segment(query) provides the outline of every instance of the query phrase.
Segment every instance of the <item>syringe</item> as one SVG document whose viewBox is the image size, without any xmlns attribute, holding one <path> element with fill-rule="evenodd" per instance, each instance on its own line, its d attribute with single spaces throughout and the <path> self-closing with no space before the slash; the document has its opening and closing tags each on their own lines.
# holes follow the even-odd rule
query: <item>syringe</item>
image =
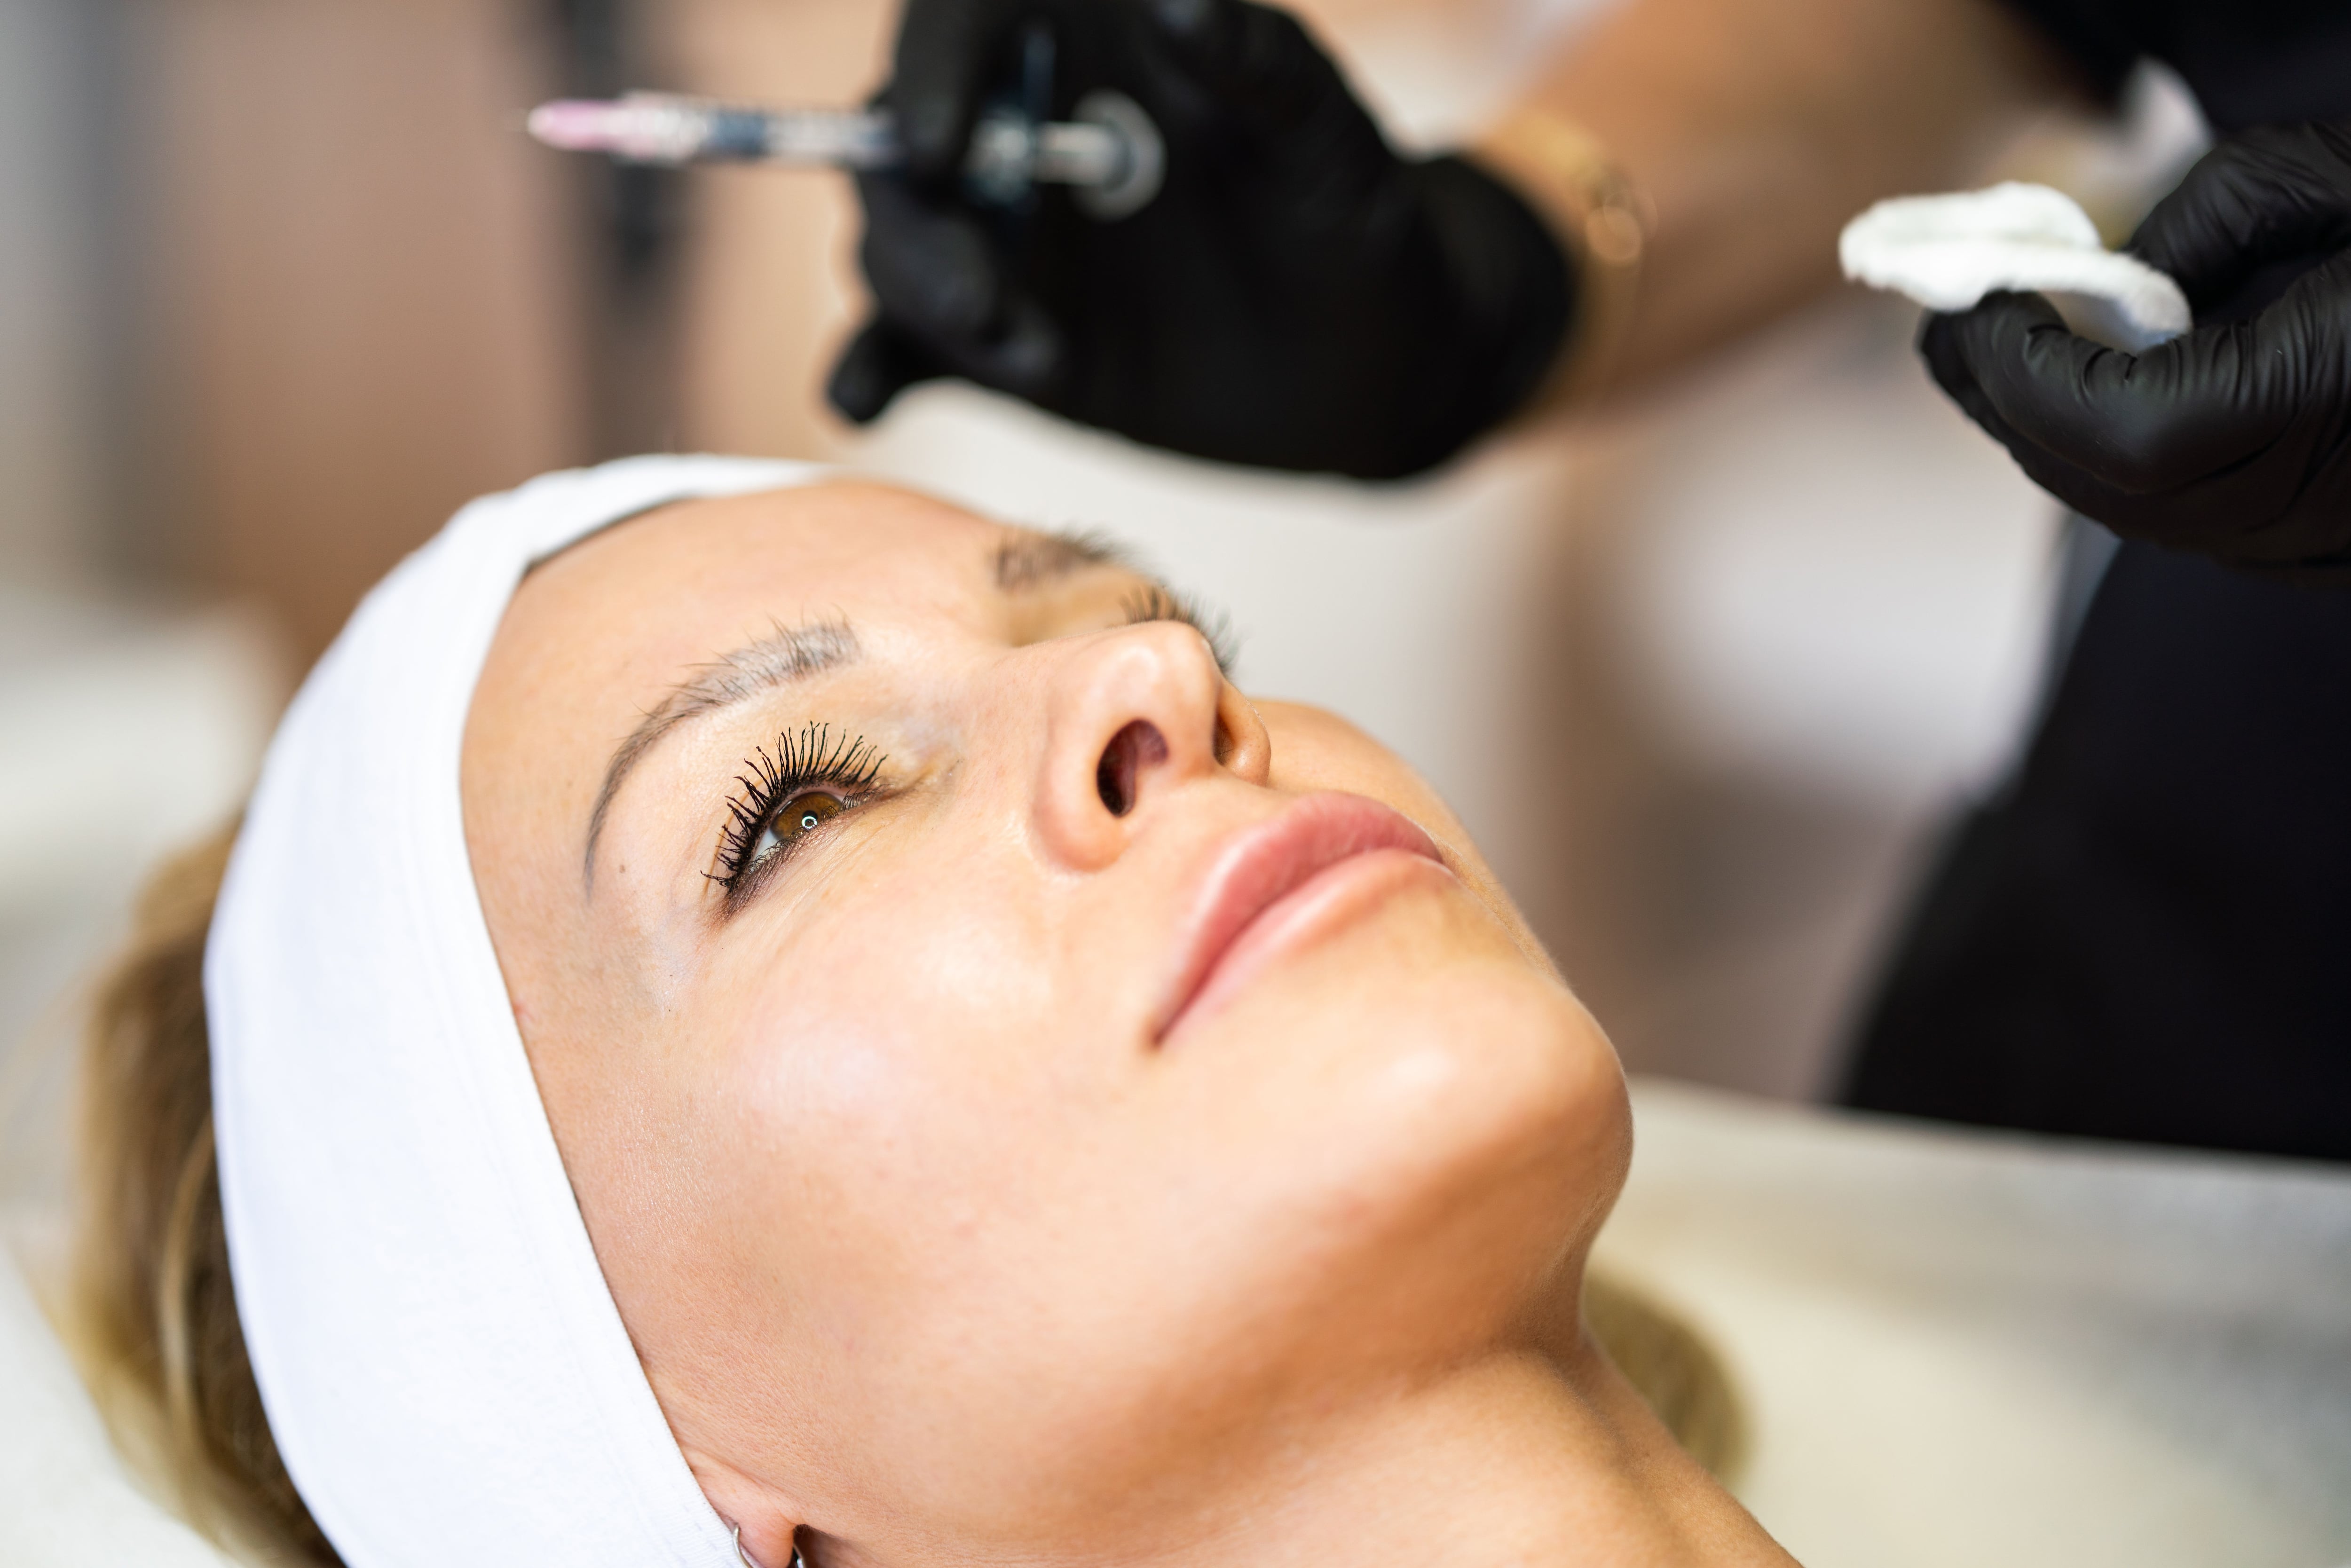
<svg viewBox="0 0 2351 1568">
<path fill-rule="evenodd" d="M 640 92 L 613 100 L 561 100 L 541 105 L 528 119 L 529 133 L 550 147 L 603 153 L 632 162 L 672 166 L 698 162 L 760 162 L 873 170 L 896 166 L 904 158 L 893 120 L 886 110 L 760 110 L 679 96 Z M 1071 122 L 1039 122 L 1010 109 L 990 110 L 976 124 L 964 169 L 967 187 L 981 200 L 1008 206 L 1040 183 L 1067 184 L 1081 209 L 1104 222 L 1125 216 L 1145 206 L 1158 192 L 1164 173 L 1164 145 L 1149 115 L 1125 94 L 1096 90 L 1077 102 Z"/>
</svg>

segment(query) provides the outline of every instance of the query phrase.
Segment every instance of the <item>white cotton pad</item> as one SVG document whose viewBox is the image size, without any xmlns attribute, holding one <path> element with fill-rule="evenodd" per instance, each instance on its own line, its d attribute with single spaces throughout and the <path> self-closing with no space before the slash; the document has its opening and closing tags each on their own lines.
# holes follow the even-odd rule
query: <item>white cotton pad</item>
<svg viewBox="0 0 2351 1568">
<path fill-rule="evenodd" d="M 1839 242 L 1840 259 L 1846 277 L 1901 294 L 1934 310 L 1969 309 L 1992 290 L 2036 291 L 2055 295 L 2077 330 L 2112 346 L 2137 351 L 2179 336 L 2193 324 L 2188 300 L 2172 278 L 2135 257 L 2107 251 L 2081 206 L 2059 191 L 2037 184 L 2006 183 L 1978 192 L 1892 199 L 1878 203 L 1846 225 Z"/>
</svg>

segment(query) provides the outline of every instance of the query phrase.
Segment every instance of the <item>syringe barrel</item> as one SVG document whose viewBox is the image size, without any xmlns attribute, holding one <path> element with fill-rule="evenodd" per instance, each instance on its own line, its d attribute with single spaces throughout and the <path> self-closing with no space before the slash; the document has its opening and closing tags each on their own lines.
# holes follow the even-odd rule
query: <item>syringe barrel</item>
<svg viewBox="0 0 2351 1568">
<path fill-rule="evenodd" d="M 670 95 L 637 92 L 612 102 L 568 101 L 543 105 L 530 116 L 531 133 L 559 148 L 601 152 L 631 162 L 673 166 L 696 162 L 778 162 L 872 170 L 896 166 L 904 156 L 892 117 L 883 110 L 757 110 Z M 1096 92 L 1081 100 L 1074 121 L 1039 123 L 1013 110 L 990 111 L 974 128 L 963 176 L 977 199 L 1007 205 L 1020 202 L 1036 183 L 1069 184 L 1088 212 L 1109 220 L 1146 204 L 1159 188 L 1164 155 L 1156 129 L 1138 105 L 1116 93 Z"/>
</svg>

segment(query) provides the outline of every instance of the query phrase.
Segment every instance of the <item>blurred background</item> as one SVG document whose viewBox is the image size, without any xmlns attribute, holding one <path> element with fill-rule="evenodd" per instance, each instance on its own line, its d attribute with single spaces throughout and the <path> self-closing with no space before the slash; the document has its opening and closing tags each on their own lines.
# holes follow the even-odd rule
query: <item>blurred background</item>
<svg viewBox="0 0 2351 1568">
<path fill-rule="evenodd" d="M 19 1190 L 54 1181 L 74 1000 L 155 856 L 235 811 L 277 706 L 367 586 L 465 499 L 549 468 L 645 450 L 706 450 L 834 459 L 1022 520 L 1104 528 L 1229 613 L 1244 638 L 1243 685 L 1338 708 L 1405 753 L 1453 799 L 1633 1067 L 1798 1100 L 1829 1087 L 1861 988 L 1946 815 L 2004 768 L 2037 699 L 2051 617 L 2056 513 L 1932 388 L 1910 354 L 1910 310 L 1859 294 L 1833 300 L 1697 374 L 1573 431 L 1520 432 L 1429 481 L 1391 489 L 1241 474 L 1144 453 L 957 386 L 919 390 L 870 433 L 847 431 L 820 404 L 822 375 L 861 302 L 846 183 L 804 172 L 621 171 L 534 148 L 520 120 L 538 99 L 652 87 L 764 100 L 852 103 L 878 83 L 896 11 L 884 0 L 0 0 L 0 1184 Z M 1402 141 L 1441 146 L 1474 134 L 1536 61 L 1607 0 L 1315 0 L 1306 10 Z M 2177 85 L 2145 77 L 2116 125 L 2052 120 L 1988 170 L 2066 187 L 2119 235 L 2195 152 L 2203 132 Z"/>
</svg>

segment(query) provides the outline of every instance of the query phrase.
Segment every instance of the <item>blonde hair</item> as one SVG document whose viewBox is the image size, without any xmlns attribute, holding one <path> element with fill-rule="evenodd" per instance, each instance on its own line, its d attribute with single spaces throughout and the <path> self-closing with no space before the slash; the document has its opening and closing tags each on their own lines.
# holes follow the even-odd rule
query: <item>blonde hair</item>
<svg viewBox="0 0 2351 1568">
<path fill-rule="evenodd" d="M 144 890 L 130 941 L 99 985 L 85 1044 L 80 1141 L 82 1211 L 77 1228 L 74 1289 L 80 1359 L 121 1445 L 168 1488 L 184 1517 L 225 1545 L 264 1563 L 341 1567 L 301 1500 L 277 1452 L 237 1319 L 214 1157 L 208 1040 L 202 984 L 204 943 L 235 831 L 234 826 L 167 863 Z M 1745 1434 L 1737 1397 L 1721 1364 L 1699 1336 L 1643 1293 L 1597 1277 L 1587 1281 L 1583 1312 L 1594 1335 L 1687 1450 L 1726 1479 L 1741 1458 Z"/>
<path fill-rule="evenodd" d="M 235 831 L 232 827 L 165 864 L 143 892 L 130 940 L 100 984 L 85 1038 L 80 1130 L 81 1182 L 73 1278 L 75 1325 L 86 1374 L 122 1446 L 165 1486 L 184 1517 L 221 1543 L 266 1563 L 340 1565 L 303 1503 L 277 1452 L 239 1326 L 214 1168 L 209 1050 L 202 983 L 204 942 Z"/>
</svg>

